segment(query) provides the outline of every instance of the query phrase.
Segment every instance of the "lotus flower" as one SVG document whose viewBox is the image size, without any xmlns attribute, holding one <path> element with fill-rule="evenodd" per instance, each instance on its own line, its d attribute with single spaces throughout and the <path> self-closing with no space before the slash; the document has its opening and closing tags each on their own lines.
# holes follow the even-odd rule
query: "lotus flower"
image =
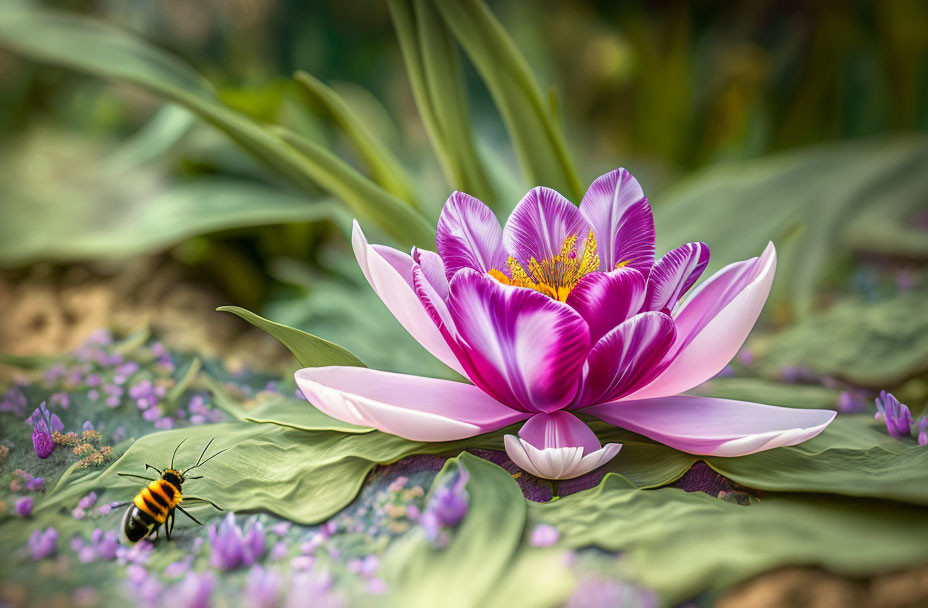
<svg viewBox="0 0 928 608">
<path fill-rule="evenodd" d="M 444 205 L 437 227 L 436 252 L 414 248 L 410 255 L 381 245 L 370 245 L 356 222 L 352 245 L 364 276 L 395 317 L 425 349 L 470 381 L 465 383 L 352 367 L 321 367 L 298 370 L 295 380 L 311 404 L 339 419 L 419 441 L 457 440 L 525 421 L 517 436 L 505 436 L 506 452 L 516 464 L 532 474 L 551 479 L 573 478 L 591 471 L 617 455 L 620 444 L 602 445 L 592 430 L 575 414 L 582 412 L 689 453 L 732 457 L 799 443 L 819 434 L 834 419 L 834 411 L 785 408 L 714 398 L 679 395 L 720 372 L 740 349 L 762 310 L 773 280 L 777 254 L 771 242 L 759 257 L 726 266 L 688 294 L 709 262 L 709 249 L 704 243 L 687 243 L 654 260 L 654 229 L 651 208 L 638 182 L 622 168 L 597 178 L 578 207 L 553 190 L 538 186 L 525 195 L 502 228 L 491 210 L 476 198 L 456 191 Z"/>
</svg>

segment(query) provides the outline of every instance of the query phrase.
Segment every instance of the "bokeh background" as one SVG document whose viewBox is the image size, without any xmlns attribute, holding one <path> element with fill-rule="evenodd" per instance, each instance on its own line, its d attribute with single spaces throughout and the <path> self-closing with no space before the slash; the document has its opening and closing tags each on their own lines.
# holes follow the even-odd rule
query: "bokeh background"
<svg viewBox="0 0 928 608">
<path fill-rule="evenodd" d="M 478 3 L 407 1 L 164 0 L 157 2 L 0 0 L 0 381 L 47 362 L 41 357 L 73 349 L 103 327 L 123 336 L 147 327 L 173 349 L 220 360 L 230 368 L 283 374 L 297 365 L 279 343 L 216 306 L 233 304 L 336 342 L 375 368 L 440 376 L 449 373 L 413 342 L 365 284 L 350 250 L 351 219 L 359 216 L 372 242 L 432 247 L 434 223 L 447 196 L 456 188 L 478 195 L 504 218 L 530 186 L 551 185 L 576 202 L 594 177 L 623 165 L 639 179 L 655 211 L 659 254 L 687 241 L 704 240 L 713 251 L 709 271 L 758 254 L 773 239 L 780 255 L 777 281 L 761 322 L 741 356 L 706 390 L 716 396 L 868 413 L 877 392 L 890 389 L 919 416 L 928 400 L 928 6 L 917 0 L 873 2 L 573 2 L 493 0 L 485 13 Z M 780 596 L 801 603 L 916 605 L 926 598 L 924 567 L 893 578 L 853 582 L 809 569 L 780 571 L 729 597 L 732 606 Z"/>
</svg>

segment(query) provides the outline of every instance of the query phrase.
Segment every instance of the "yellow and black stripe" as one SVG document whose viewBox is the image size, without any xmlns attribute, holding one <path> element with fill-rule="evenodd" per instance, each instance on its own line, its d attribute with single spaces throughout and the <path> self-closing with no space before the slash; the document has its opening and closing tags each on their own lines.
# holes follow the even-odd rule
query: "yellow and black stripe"
<svg viewBox="0 0 928 608">
<path fill-rule="evenodd" d="M 163 477 L 171 477 L 167 474 L 160 479 L 152 481 L 137 494 L 133 501 L 134 506 L 127 510 L 122 523 L 122 531 L 127 541 L 134 543 L 148 536 L 156 528 L 164 524 L 167 519 L 182 500 L 181 490 Z"/>
</svg>

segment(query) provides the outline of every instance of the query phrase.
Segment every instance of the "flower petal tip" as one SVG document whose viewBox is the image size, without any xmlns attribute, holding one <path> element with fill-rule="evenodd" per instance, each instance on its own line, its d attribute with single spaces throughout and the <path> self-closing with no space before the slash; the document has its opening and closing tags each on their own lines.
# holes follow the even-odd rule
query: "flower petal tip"
<svg viewBox="0 0 928 608">
<path fill-rule="evenodd" d="M 507 454 L 512 461 L 523 470 L 540 478 L 558 480 L 572 479 L 586 474 L 605 464 L 617 455 L 621 448 L 621 444 L 611 443 L 584 455 L 582 447 L 537 448 L 527 441 L 513 435 L 505 435 L 504 442 Z"/>
</svg>

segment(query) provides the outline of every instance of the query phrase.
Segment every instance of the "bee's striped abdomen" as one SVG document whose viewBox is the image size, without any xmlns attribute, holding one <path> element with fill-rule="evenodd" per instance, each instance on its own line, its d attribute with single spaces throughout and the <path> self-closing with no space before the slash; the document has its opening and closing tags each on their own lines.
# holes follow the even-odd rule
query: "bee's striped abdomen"
<svg viewBox="0 0 928 608">
<path fill-rule="evenodd" d="M 136 507 L 159 524 L 163 524 L 171 511 L 181 502 L 182 498 L 180 491 L 172 484 L 162 479 L 158 479 L 152 482 L 140 491 L 133 501 Z"/>
</svg>

